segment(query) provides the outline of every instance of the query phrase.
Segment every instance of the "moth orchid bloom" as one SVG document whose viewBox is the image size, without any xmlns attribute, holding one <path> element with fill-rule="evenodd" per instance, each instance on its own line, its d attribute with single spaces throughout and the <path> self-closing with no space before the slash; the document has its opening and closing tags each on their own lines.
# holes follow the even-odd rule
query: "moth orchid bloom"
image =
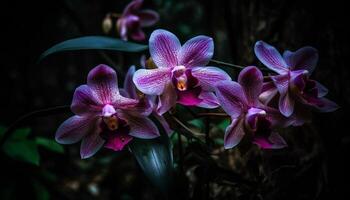
<svg viewBox="0 0 350 200">
<path fill-rule="evenodd" d="M 125 78 L 124 82 L 124 86 L 125 87 L 120 90 L 123 95 L 123 96 L 139 100 L 138 108 L 142 108 L 139 110 L 145 110 L 148 115 L 151 114 L 156 118 L 163 127 L 165 132 L 170 136 L 173 132 L 173 131 L 169 126 L 167 122 L 163 116 L 159 115 L 156 111 L 157 106 L 156 105 L 156 96 L 145 95 L 138 91 L 135 85 L 132 80 L 133 75 L 134 77 L 135 70 L 135 66 L 131 66 L 128 71 Z"/>
<path fill-rule="evenodd" d="M 153 32 L 150 37 L 149 42 L 150 55 L 156 67 L 155 69 L 139 69 L 134 73 L 133 81 L 138 89 L 142 92 L 149 95 L 159 95 L 157 110 L 158 114 L 163 114 L 178 102 L 183 105 L 190 106 L 197 106 L 207 108 L 214 108 L 219 106 L 216 98 L 213 92 L 215 83 L 224 80 L 231 80 L 230 76 L 225 72 L 219 68 L 206 66 L 209 62 L 213 55 L 214 45 L 212 38 L 205 36 L 198 36 L 188 40 L 182 47 L 178 38 L 173 34 L 165 30 L 158 29 Z"/>
<path fill-rule="evenodd" d="M 224 81 L 218 82 L 216 89 L 216 95 L 222 107 L 227 114 L 231 116 L 232 121 L 230 125 L 226 128 L 224 140 L 224 145 L 225 149 L 233 148 L 242 140 L 243 136 L 249 133 L 253 139 L 253 143 L 257 144 L 260 148 L 267 149 L 278 149 L 288 146 L 284 140 L 278 133 L 273 130 L 276 126 L 284 124 L 284 118 L 277 109 L 270 108 L 260 103 L 258 97 L 261 92 L 263 84 L 263 76 L 260 70 L 253 66 L 247 67 L 241 71 L 238 78 L 238 82 L 230 81 Z"/>
<path fill-rule="evenodd" d="M 280 111 L 284 116 L 288 117 L 292 115 L 294 111 L 295 103 L 297 102 L 322 112 L 330 112 L 335 110 L 339 107 L 335 103 L 323 97 L 328 93 L 328 90 L 322 85 L 316 81 L 312 80 L 309 78 L 316 66 L 318 59 L 318 53 L 316 49 L 311 47 L 304 47 L 294 52 L 289 51 L 285 51 L 282 56 L 274 47 L 262 41 L 258 41 L 255 45 L 255 53 L 258 58 L 265 66 L 279 74 L 275 76 L 271 76 L 279 94 L 280 94 L 278 106 Z M 271 89 L 264 92 L 265 97 L 275 94 L 274 89 L 270 88 Z"/>
<path fill-rule="evenodd" d="M 143 31 L 142 30 L 143 27 L 148 27 L 153 25 L 159 20 L 159 16 L 158 13 L 152 10 L 147 9 L 141 10 L 140 9 L 143 3 L 143 0 L 134 0 L 128 4 L 124 10 L 121 17 L 117 20 L 117 29 L 119 33 L 121 38 L 124 40 L 128 40 L 129 35 L 133 40 L 140 41 L 146 40 L 145 39 L 145 35 Z"/>
<path fill-rule="evenodd" d="M 148 113 L 142 110 L 138 107 L 139 101 L 134 99 L 123 97 L 119 92 L 116 72 L 111 68 L 105 65 L 98 65 L 89 72 L 87 79 L 87 84 L 79 86 L 75 91 L 71 106 L 71 110 L 75 115 L 62 123 L 56 133 L 56 142 L 63 144 L 71 144 L 82 140 L 81 144 L 80 153 L 82 158 L 88 158 L 95 154 L 102 146 L 117 151 L 122 150 L 125 145 L 135 137 L 145 139 L 150 139 L 159 136 L 158 130 L 154 123 L 144 115 Z"/>
</svg>

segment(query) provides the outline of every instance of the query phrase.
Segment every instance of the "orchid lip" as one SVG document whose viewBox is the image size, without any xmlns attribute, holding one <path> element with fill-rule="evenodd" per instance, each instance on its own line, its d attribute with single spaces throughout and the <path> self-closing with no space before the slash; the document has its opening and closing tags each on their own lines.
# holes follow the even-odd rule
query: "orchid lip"
<svg viewBox="0 0 350 200">
<path fill-rule="evenodd" d="M 172 71 L 172 74 L 176 77 L 182 76 L 185 72 L 186 71 L 186 67 L 182 65 L 181 65 L 174 67 Z"/>
<path fill-rule="evenodd" d="M 104 106 L 102 110 L 102 116 L 105 117 L 110 117 L 116 113 L 116 111 L 114 107 L 112 105 L 108 104 Z"/>
<path fill-rule="evenodd" d="M 177 77 L 177 82 L 176 86 L 178 90 L 183 91 L 187 90 L 187 79 L 186 75 L 184 75 L 182 76 L 178 78 Z"/>
</svg>

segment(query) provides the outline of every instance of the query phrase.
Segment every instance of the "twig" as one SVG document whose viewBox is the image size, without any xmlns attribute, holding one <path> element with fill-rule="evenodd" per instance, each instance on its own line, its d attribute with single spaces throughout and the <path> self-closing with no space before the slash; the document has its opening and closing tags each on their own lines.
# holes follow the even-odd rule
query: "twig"
<svg viewBox="0 0 350 200">
<path fill-rule="evenodd" d="M 193 130 L 188 127 L 177 118 L 175 116 L 171 115 L 170 115 L 174 121 L 176 121 L 179 125 L 192 134 L 195 139 L 196 137 L 194 136 L 205 136 L 205 134 L 197 132 Z"/>
</svg>

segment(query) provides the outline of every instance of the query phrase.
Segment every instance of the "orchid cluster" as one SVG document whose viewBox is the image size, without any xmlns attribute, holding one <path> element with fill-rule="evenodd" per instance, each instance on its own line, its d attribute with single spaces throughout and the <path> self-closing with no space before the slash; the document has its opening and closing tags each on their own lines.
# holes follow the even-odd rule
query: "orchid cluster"
<svg viewBox="0 0 350 200">
<path fill-rule="evenodd" d="M 154 11 L 149 9 L 145 9 L 141 10 L 142 5 L 144 0 L 133 0 L 126 6 L 122 14 L 108 13 L 103 21 L 102 27 L 105 33 L 109 33 L 113 26 L 113 16 L 117 17 L 116 24 L 116 29 L 122 40 L 127 40 L 130 38 L 136 41 L 142 41 L 146 39 L 145 34 L 142 29 L 144 27 L 148 27 L 154 25 L 159 19 L 158 13 Z"/>
<path fill-rule="evenodd" d="M 159 136 L 160 132 L 155 124 L 150 118 L 157 119 L 169 135 L 173 132 L 163 116 L 178 103 L 184 106 L 194 106 L 210 109 L 221 107 L 231 119 L 231 123 L 226 129 L 224 137 L 224 149 L 234 148 L 245 136 L 262 149 L 279 149 L 287 146 L 286 141 L 279 135 L 278 130 L 289 126 L 299 126 L 308 121 L 309 112 L 313 110 L 324 112 L 330 112 L 335 110 L 339 107 L 333 102 L 323 97 L 327 94 L 327 89 L 319 83 L 309 78 L 317 63 L 318 55 L 316 49 L 309 47 L 301 48 L 295 52 L 287 51 L 282 55 L 273 47 L 259 40 L 255 45 L 255 54 L 262 63 L 273 72 L 266 77 L 256 66 L 247 66 L 239 73 L 237 81 L 232 81 L 231 77 L 223 70 L 214 66 L 207 66 L 213 56 L 214 48 L 214 43 L 212 38 L 205 36 L 197 36 L 182 44 L 174 34 L 166 30 L 158 29 L 151 34 L 149 41 L 150 58 L 141 69 L 135 70 L 135 66 L 130 67 L 124 81 L 123 88 L 118 88 L 116 71 L 105 65 L 100 65 L 91 70 L 87 78 L 87 84 L 77 88 L 74 94 L 71 109 L 75 115 L 64 122 L 57 130 L 56 139 L 59 143 L 69 144 L 81 141 L 81 158 L 87 158 L 93 155 L 103 146 L 116 151 L 122 150 L 134 137 L 144 139 L 151 139 Z M 135 2 L 128 8 L 132 10 L 139 7 Z"/>
</svg>

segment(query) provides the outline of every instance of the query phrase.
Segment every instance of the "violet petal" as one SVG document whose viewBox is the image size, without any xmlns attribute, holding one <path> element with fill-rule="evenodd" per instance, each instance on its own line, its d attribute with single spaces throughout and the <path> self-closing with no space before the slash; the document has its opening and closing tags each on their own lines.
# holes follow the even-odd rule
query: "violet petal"
<svg viewBox="0 0 350 200">
<path fill-rule="evenodd" d="M 142 92 L 146 94 L 153 95 L 158 95 L 162 94 L 166 86 L 170 81 L 171 83 L 171 69 L 167 68 L 161 68 L 157 69 L 140 69 L 136 71 L 133 77 L 133 81 L 137 88 Z"/>
<path fill-rule="evenodd" d="M 233 118 L 231 124 L 226 128 L 225 132 L 224 143 L 224 147 L 225 149 L 229 149 L 235 147 L 242 139 L 245 134 L 244 129 L 244 121 L 243 117 L 238 117 L 240 118 Z"/>
<path fill-rule="evenodd" d="M 182 46 L 180 51 L 178 55 L 179 64 L 183 65 L 189 68 L 191 67 L 200 66 L 204 66 L 208 64 L 213 55 L 214 51 L 214 43 L 212 38 L 205 36 L 197 36 L 189 40 Z"/>
<path fill-rule="evenodd" d="M 255 53 L 258 58 L 265 66 L 274 71 L 280 74 L 284 74 L 288 71 L 288 67 L 281 55 L 274 47 L 262 41 L 257 41 L 254 48 Z"/>
<path fill-rule="evenodd" d="M 158 68 L 172 68 L 178 65 L 178 61 L 177 56 L 181 48 L 181 44 L 177 37 L 172 33 L 168 31 L 161 29 L 156 29 L 151 35 L 149 41 L 149 46 L 150 54 L 154 62 Z"/>
</svg>

